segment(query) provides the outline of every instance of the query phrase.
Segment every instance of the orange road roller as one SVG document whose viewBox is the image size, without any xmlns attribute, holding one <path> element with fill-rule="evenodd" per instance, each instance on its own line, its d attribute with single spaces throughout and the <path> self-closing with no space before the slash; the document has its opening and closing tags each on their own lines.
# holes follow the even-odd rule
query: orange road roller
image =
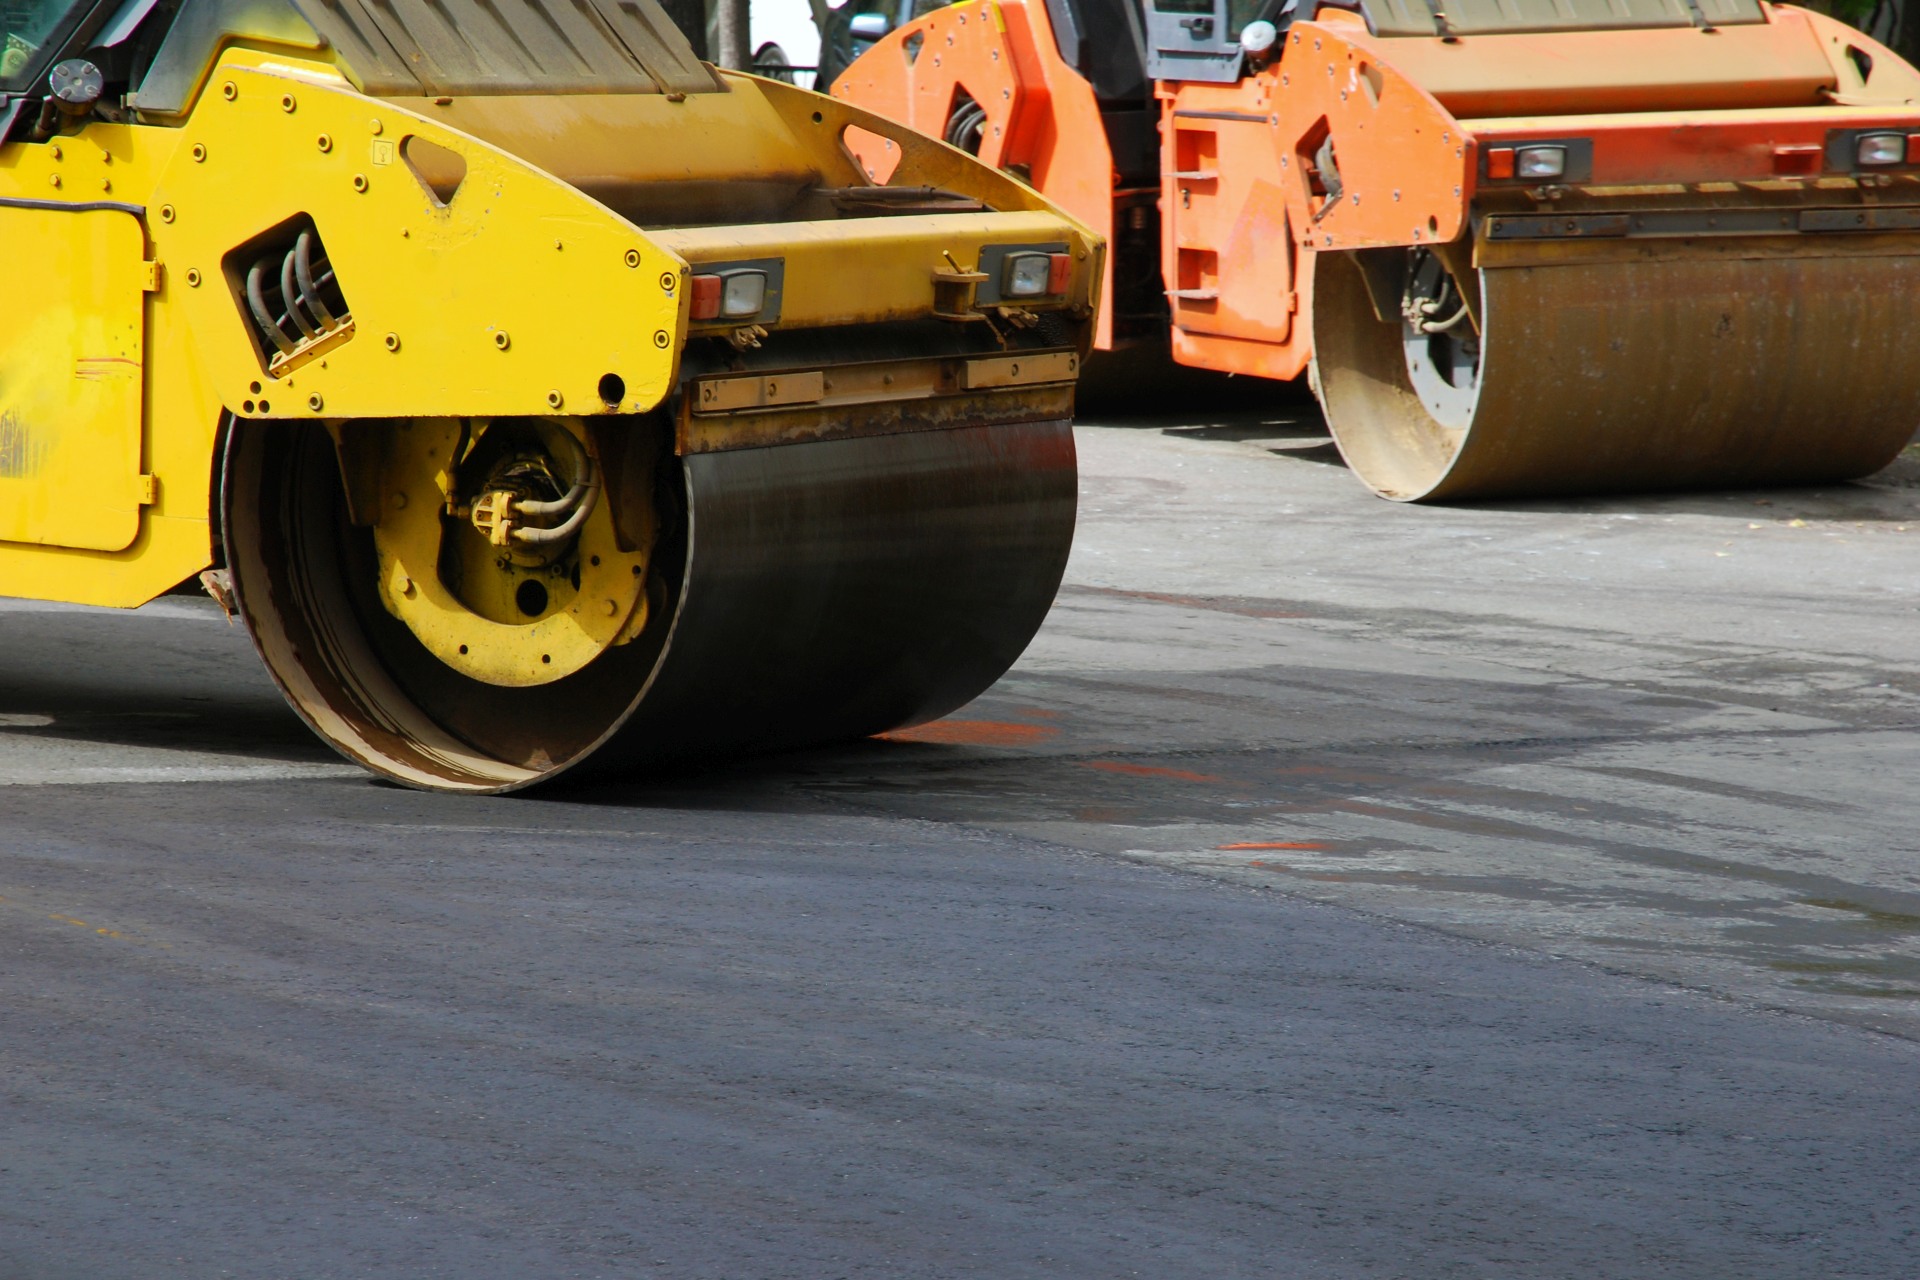
<svg viewBox="0 0 1920 1280">
<path fill-rule="evenodd" d="M 940 9 L 894 30 L 840 76 L 832 95 L 911 124 L 1033 184 L 1114 244 L 1096 339 L 1111 348 L 1165 329 L 1178 362 L 1228 373 L 1310 381 L 1350 468 L 1380 496 L 1411 501 L 1843 481 L 1885 466 L 1920 426 L 1920 364 L 1910 353 L 1920 326 L 1920 74 L 1883 46 L 1823 15 L 1762 0 L 977 0 Z"/>
<path fill-rule="evenodd" d="M 0 593 L 129 608 L 199 578 L 239 616 L 292 707 L 337 750 L 399 783 L 445 791 L 508 792 L 576 768 L 630 769 L 864 735 L 944 715 L 988 687 L 1018 657 L 1046 614 L 1063 569 L 1075 519 L 1073 385 L 1093 335 L 1105 246 L 1097 235 L 997 169 L 843 102 L 702 64 L 653 0 L 8 0 L 0 5 L 0 246 L 8 288 L 0 316 Z M 892 182 L 871 180 L 855 149 L 887 148 Z"/>
</svg>

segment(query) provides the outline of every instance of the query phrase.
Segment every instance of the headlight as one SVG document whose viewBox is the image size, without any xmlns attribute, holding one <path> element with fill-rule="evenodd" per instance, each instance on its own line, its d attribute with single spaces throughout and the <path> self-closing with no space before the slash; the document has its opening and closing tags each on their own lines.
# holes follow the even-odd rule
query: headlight
<svg viewBox="0 0 1920 1280">
<path fill-rule="evenodd" d="M 1557 179 L 1563 177 L 1566 171 L 1566 148 L 1558 146 L 1535 146 L 1518 148 L 1515 153 L 1515 176 L 1522 179 Z"/>
<path fill-rule="evenodd" d="M 690 318 L 697 322 L 720 319 L 739 320 L 753 318 L 766 309 L 769 290 L 769 274 L 766 270 L 734 268 L 693 274 L 691 279 Z"/>
<path fill-rule="evenodd" d="M 1872 133 L 1859 135 L 1856 140 L 1856 161 L 1860 167 L 1882 167 L 1902 164 L 1907 158 L 1907 136 L 1903 133 Z"/>
<path fill-rule="evenodd" d="M 1001 291 L 1003 297 L 1035 297 L 1047 294 L 1052 265 L 1051 255 L 1043 253 L 1021 253 L 1009 255 L 1004 264 Z"/>
<path fill-rule="evenodd" d="M 761 311 L 765 303 L 767 280 L 766 273 L 759 271 L 737 271 L 724 276 L 721 296 L 720 313 L 723 317 L 740 318 L 753 316 Z"/>
</svg>

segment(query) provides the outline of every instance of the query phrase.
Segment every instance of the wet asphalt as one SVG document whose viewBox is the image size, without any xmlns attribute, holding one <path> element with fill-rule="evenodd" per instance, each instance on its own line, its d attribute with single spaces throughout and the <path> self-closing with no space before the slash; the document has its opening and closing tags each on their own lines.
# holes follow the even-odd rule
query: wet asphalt
<svg viewBox="0 0 1920 1280">
<path fill-rule="evenodd" d="M 14 605 L 0 618 L 0 1280 L 136 1277 L 1904 1277 L 1920 1252 L 1920 842 L 1916 831 L 1920 490 L 1904 468 L 1833 490 L 1421 510 L 1379 503 L 1331 461 L 1309 415 L 1284 405 L 1229 417 L 1083 428 L 1082 533 L 1058 608 L 1026 659 L 988 695 L 947 721 L 880 740 L 663 779 L 482 801 L 415 794 L 366 780 L 310 740 L 208 602 L 174 597 L 132 615 Z"/>
</svg>

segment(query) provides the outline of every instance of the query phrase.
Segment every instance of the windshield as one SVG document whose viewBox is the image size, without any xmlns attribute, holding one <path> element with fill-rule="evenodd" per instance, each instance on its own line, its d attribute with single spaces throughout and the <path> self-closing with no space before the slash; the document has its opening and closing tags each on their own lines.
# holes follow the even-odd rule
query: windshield
<svg viewBox="0 0 1920 1280">
<path fill-rule="evenodd" d="M 1270 11 L 1275 7 L 1270 0 L 1229 0 L 1229 29 L 1227 35 L 1228 40 L 1237 42 L 1244 28 L 1253 21 L 1264 19 L 1271 20 Z"/>
<path fill-rule="evenodd" d="M 1269 10 L 1275 8 L 1274 0 L 1228 0 L 1226 17 L 1228 29 L 1224 38 L 1225 43 L 1237 42 L 1244 27 L 1253 21 L 1267 16 Z M 1216 9 L 1216 0 L 1153 0 L 1153 9 L 1162 13 L 1212 15 Z"/>
<path fill-rule="evenodd" d="M 44 44 L 57 34 L 67 18 L 79 5 L 76 0 L 0 0 L 0 91 L 18 91 L 27 87 L 27 80 L 35 74 L 37 55 Z"/>
</svg>

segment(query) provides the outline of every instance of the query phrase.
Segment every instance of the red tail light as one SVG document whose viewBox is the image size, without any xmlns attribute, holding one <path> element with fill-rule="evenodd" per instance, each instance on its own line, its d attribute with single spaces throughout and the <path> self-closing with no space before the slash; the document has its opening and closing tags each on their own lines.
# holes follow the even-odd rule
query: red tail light
<svg viewBox="0 0 1920 1280">
<path fill-rule="evenodd" d="M 1072 277 L 1072 256 L 1066 253 L 1055 253 L 1050 256 L 1047 292 L 1052 295 L 1064 294 L 1070 285 Z"/>
<path fill-rule="evenodd" d="M 691 280 L 690 318 L 695 321 L 716 319 L 720 312 L 722 285 L 721 276 L 710 274 L 695 274 Z"/>
</svg>

